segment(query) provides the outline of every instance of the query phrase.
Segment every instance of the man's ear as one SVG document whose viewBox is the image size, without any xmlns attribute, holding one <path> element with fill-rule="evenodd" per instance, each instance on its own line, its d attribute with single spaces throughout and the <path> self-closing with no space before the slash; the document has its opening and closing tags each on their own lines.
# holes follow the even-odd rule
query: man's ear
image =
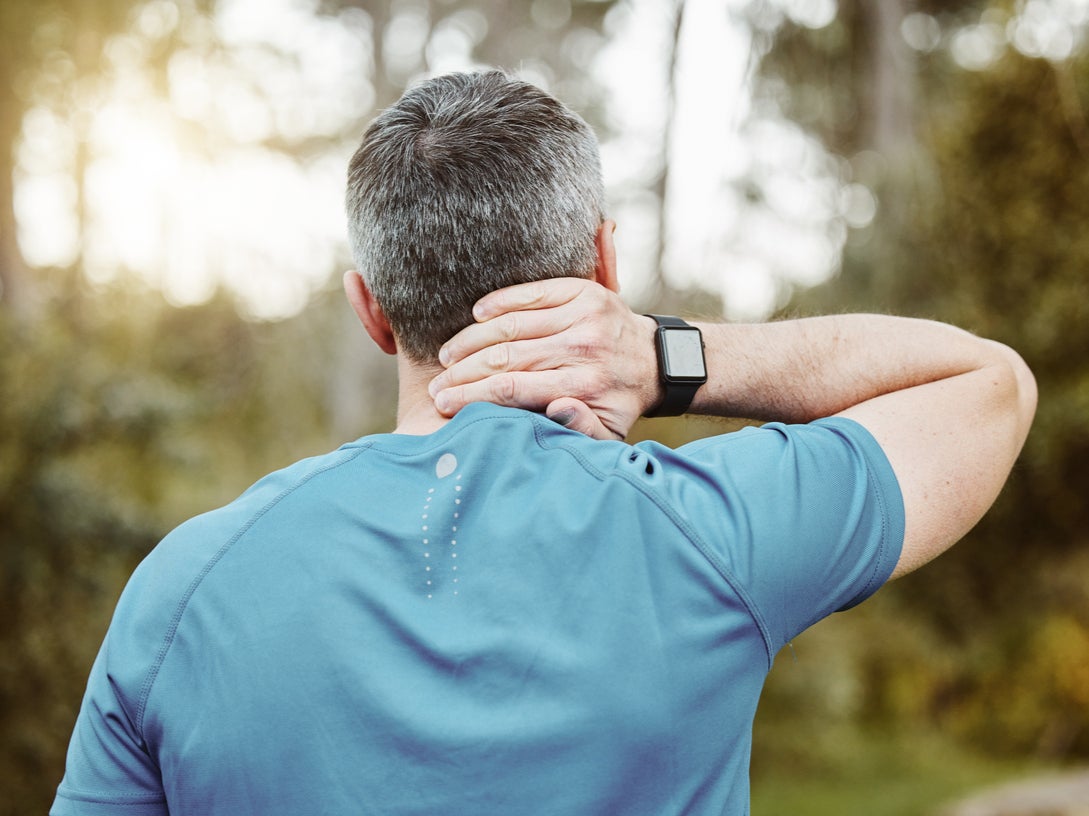
<svg viewBox="0 0 1089 816">
<path fill-rule="evenodd" d="M 381 350 L 388 354 L 397 354 L 397 348 L 393 332 L 381 308 L 373 296 L 359 272 L 348 270 L 343 277 L 343 284 L 347 298 L 368 334 Z"/>
<path fill-rule="evenodd" d="M 616 223 L 610 219 L 605 219 L 600 226 L 595 239 L 597 254 L 595 269 L 595 280 L 613 292 L 619 293 L 615 247 L 613 239 Z"/>
</svg>

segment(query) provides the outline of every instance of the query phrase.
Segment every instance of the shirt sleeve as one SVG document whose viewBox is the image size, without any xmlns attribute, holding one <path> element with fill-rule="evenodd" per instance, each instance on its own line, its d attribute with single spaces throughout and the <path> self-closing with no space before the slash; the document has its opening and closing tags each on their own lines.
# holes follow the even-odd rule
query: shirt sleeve
<svg viewBox="0 0 1089 816">
<path fill-rule="evenodd" d="M 140 565 L 122 593 L 108 631 L 91 670 L 87 686 L 68 749 L 65 771 L 49 816 L 95 816 L 115 813 L 119 816 L 158 816 L 169 813 L 160 770 L 144 736 L 139 716 L 149 670 L 163 642 L 164 623 L 174 608 L 168 582 L 149 580 L 157 572 L 183 573 L 175 559 L 159 570 L 154 552 Z"/>
<path fill-rule="evenodd" d="M 65 773 L 49 816 L 89 816 L 101 814 L 122 814 L 126 816 L 160 816 L 168 813 L 159 771 L 139 737 L 108 668 L 111 644 L 109 634 L 93 666 L 68 751 Z"/>
<path fill-rule="evenodd" d="M 146 721 L 147 702 L 186 602 L 209 567 L 254 516 L 289 488 L 321 470 L 310 459 L 258 481 L 229 512 L 215 511 L 195 517 L 170 533 L 141 563 L 122 592 L 108 632 L 94 664 L 68 750 L 65 773 L 49 816 L 158 816 L 169 813 L 156 740 L 162 738 Z"/>
<path fill-rule="evenodd" d="M 863 426 L 846 418 L 828 418 L 805 425 L 771 424 L 693 443 L 676 450 L 677 459 L 665 464 L 669 477 L 665 480 L 675 507 L 682 513 L 746 599 L 764 632 L 771 655 L 801 631 L 831 613 L 858 604 L 881 587 L 897 564 L 903 543 L 904 515 L 902 496 L 892 468 L 876 440 Z"/>
</svg>

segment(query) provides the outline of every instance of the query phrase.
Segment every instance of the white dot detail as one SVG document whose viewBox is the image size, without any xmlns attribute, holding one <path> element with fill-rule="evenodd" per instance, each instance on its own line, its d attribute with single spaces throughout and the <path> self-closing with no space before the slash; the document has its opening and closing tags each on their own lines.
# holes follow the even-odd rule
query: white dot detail
<svg viewBox="0 0 1089 816">
<path fill-rule="evenodd" d="M 424 560 L 424 574 L 420 577 L 424 579 L 424 593 L 428 599 L 443 596 L 444 592 L 459 595 L 459 584 L 457 558 L 457 548 L 463 475 L 458 458 L 451 452 L 444 452 L 433 459 L 436 479 L 441 480 L 453 475 L 453 491 L 446 488 L 444 492 L 437 483 L 427 489 L 424 503 L 419 510 L 419 521 L 421 533 L 417 540 L 422 542 L 421 552 Z M 433 512 L 437 512 L 438 533 L 439 537 L 435 542 L 437 562 L 431 560 L 430 519 Z M 446 575 L 451 585 L 444 591 L 441 573 Z M 443 564 L 440 558 L 447 553 L 452 560 Z M 445 538 L 442 532 L 443 528 L 449 530 Z M 435 502 L 436 495 L 440 501 Z"/>
<path fill-rule="evenodd" d="M 454 472 L 458 465 L 456 457 L 450 453 L 444 453 L 438 460 L 436 464 L 436 476 L 440 479 L 445 478 Z"/>
</svg>

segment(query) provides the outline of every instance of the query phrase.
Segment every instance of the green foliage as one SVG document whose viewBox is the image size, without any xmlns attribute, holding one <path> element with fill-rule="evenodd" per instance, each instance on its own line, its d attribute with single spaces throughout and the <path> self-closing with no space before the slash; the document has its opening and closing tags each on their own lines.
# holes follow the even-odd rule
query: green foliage
<svg viewBox="0 0 1089 816">
<path fill-rule="evenodd" d="M 1063 98 L 1062 83 L 1072 82 L 1089 91 L 1089 61 L 1058 66 L 1010 53 L 992 70 L 965 77 L 928 136 L 941 180 L 940 195 L 929 199 L 930 212 L 907 227 L 900 263 L 887 290 L 907 309 L 948 319 L 1018 348 L 1036 373 L 1041 393 L 1037 421 L 1019 465 L 997 508 L 940 568 L 906 586 L 919 611 L 941 607 L 945 598 L 962 597 L 952 615 L 934 617 L 957 643 L 988 637 L 1003 645 L 1000 654 L 980 655 L 965 667 L 960 705 L 949 716 L 962 733 L 1014 750 L 1089 755 L 1089 710 L 1076 683 L 1058 681 L 1072 661 L 1086 666 L 1084 644 L 1089 627 L 1089 599 L 1084 558 L 1089 528 L 1089 470 L 1085 465 L 1089 444 L 1089 372 L 1080 364 L 1089 348 L 1089 306 L 1086 298 L 1089 246 L 1083 225 L 1089 220 L 1089 157 L 1076 133 L 1086 125 L 1080 109 L 1089 96 L 1082 90 L 1074 100 Z M 1070 569 L 1084 580 L 1069 581 Z"/>
<path fill-rule="evenodd" d="M 63 770 L 64 753 L 87 675 L 121 588 L 138 561 L 169 529 L 186 518 L 229 501 L 261 474 L 329 447 L 322 374 L 312 361 L 330 353 L 333 309 L 348 308 L 338 301 L 321 298 L 307 319 L 283 324 L 248 324 L 240 321 L 231 303 L 221 297 L 203 306 L 180 310 L 167 307 L 157 294 L 118 287 L 106 292 L 85 292 L 74 274 L 42 275 L 45 306 L 33 327 L 0 312 L 0 560 L 3 591 L 0 596 L 0 763 L 4 768 L 2 813 L 45 812 Z M 393 393 L 372 395 L 391 410 Z"/>
<path fill-rule="evenodd" d="M 841 276 L 831 283 L 798 299 L 799 310 L 885 310 L 946 320 L 1009 344 L 1021 352 L 1036 374 L 1041 394 L 1037 420 L 1019 464 L 996 506 L 966 540 L 937 562 L 885 590 L 893 602 L 874 630 L 861 620 L 840 630 L 844 642 L 825 644 L 849 664 L 865 700 L 849 713 L 863 722 L 923 722 L 995 753 L 1061 759 L 1089 757 L 1089 675 L 1089 562 L 1084 555 L 1089 539 L 1089 371 L 1083 364 L 1089 350 L 1089 237 L 1089 142 L 1085 112 L 1089 107 L 1089 60 L 1084 55 L 1061 64 L 1027 58 L 1010 49 L 991 69 L 975 72 L 962 71 L 941 51 L 921 59 L 913 78 L 924 101 L 913 114 L 918 132 L 913 154 L 862 180 L 875 188 L 882 206 L 875 224 L 850 238 Z M 865 147 L 864 139 L 841 135 L 841 144 Z M 770 700 L 786 702 L 773 681 Z"/>
<path fill-rule="evenodd" d="M 784 814 L 804 814 L 808 816 L 917 816 L 941 812 L 939 808 L 980 788 L 1025 775 L 1027 769 L 1022 765 L 994 759 L 933 732 L 894 725 L 876 729 L 860 729 L 830 722 L 808 742 L 807 757 L 819 756 L 824 760 L 818 768 L 804 762 L 792 762 L 801 739 L 792 722 L 774 723 L 760 722 L 760 729 L 775 736 L 767 740 L 782 752 L 765 763 L 755 760 L 752 783 L 752 816 L 780 816 Z"/>
</svg>

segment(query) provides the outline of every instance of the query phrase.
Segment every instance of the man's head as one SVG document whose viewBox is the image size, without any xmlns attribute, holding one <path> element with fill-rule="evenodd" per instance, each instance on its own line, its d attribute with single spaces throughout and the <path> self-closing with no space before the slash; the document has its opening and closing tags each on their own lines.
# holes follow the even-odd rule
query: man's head
<svg viewBox="0 0 1089 816">
<path fill-rule="evenodd" d="M 349 166 L 347 201 L 350 240 L 357 267 L 397 338 L 399 350 L 414 362 L 433 363 L 441 344 L 472 321 L 472 305 L 486 293 L 516 283 L 565 276 L 592 277 L 597 259 L 595 239 L 603 218 L 603 185 L 595 135 L 582 119 L 540 89 L 495 72 L 445 75 L 415 86 L 372 122 Z"/>
</svg>

